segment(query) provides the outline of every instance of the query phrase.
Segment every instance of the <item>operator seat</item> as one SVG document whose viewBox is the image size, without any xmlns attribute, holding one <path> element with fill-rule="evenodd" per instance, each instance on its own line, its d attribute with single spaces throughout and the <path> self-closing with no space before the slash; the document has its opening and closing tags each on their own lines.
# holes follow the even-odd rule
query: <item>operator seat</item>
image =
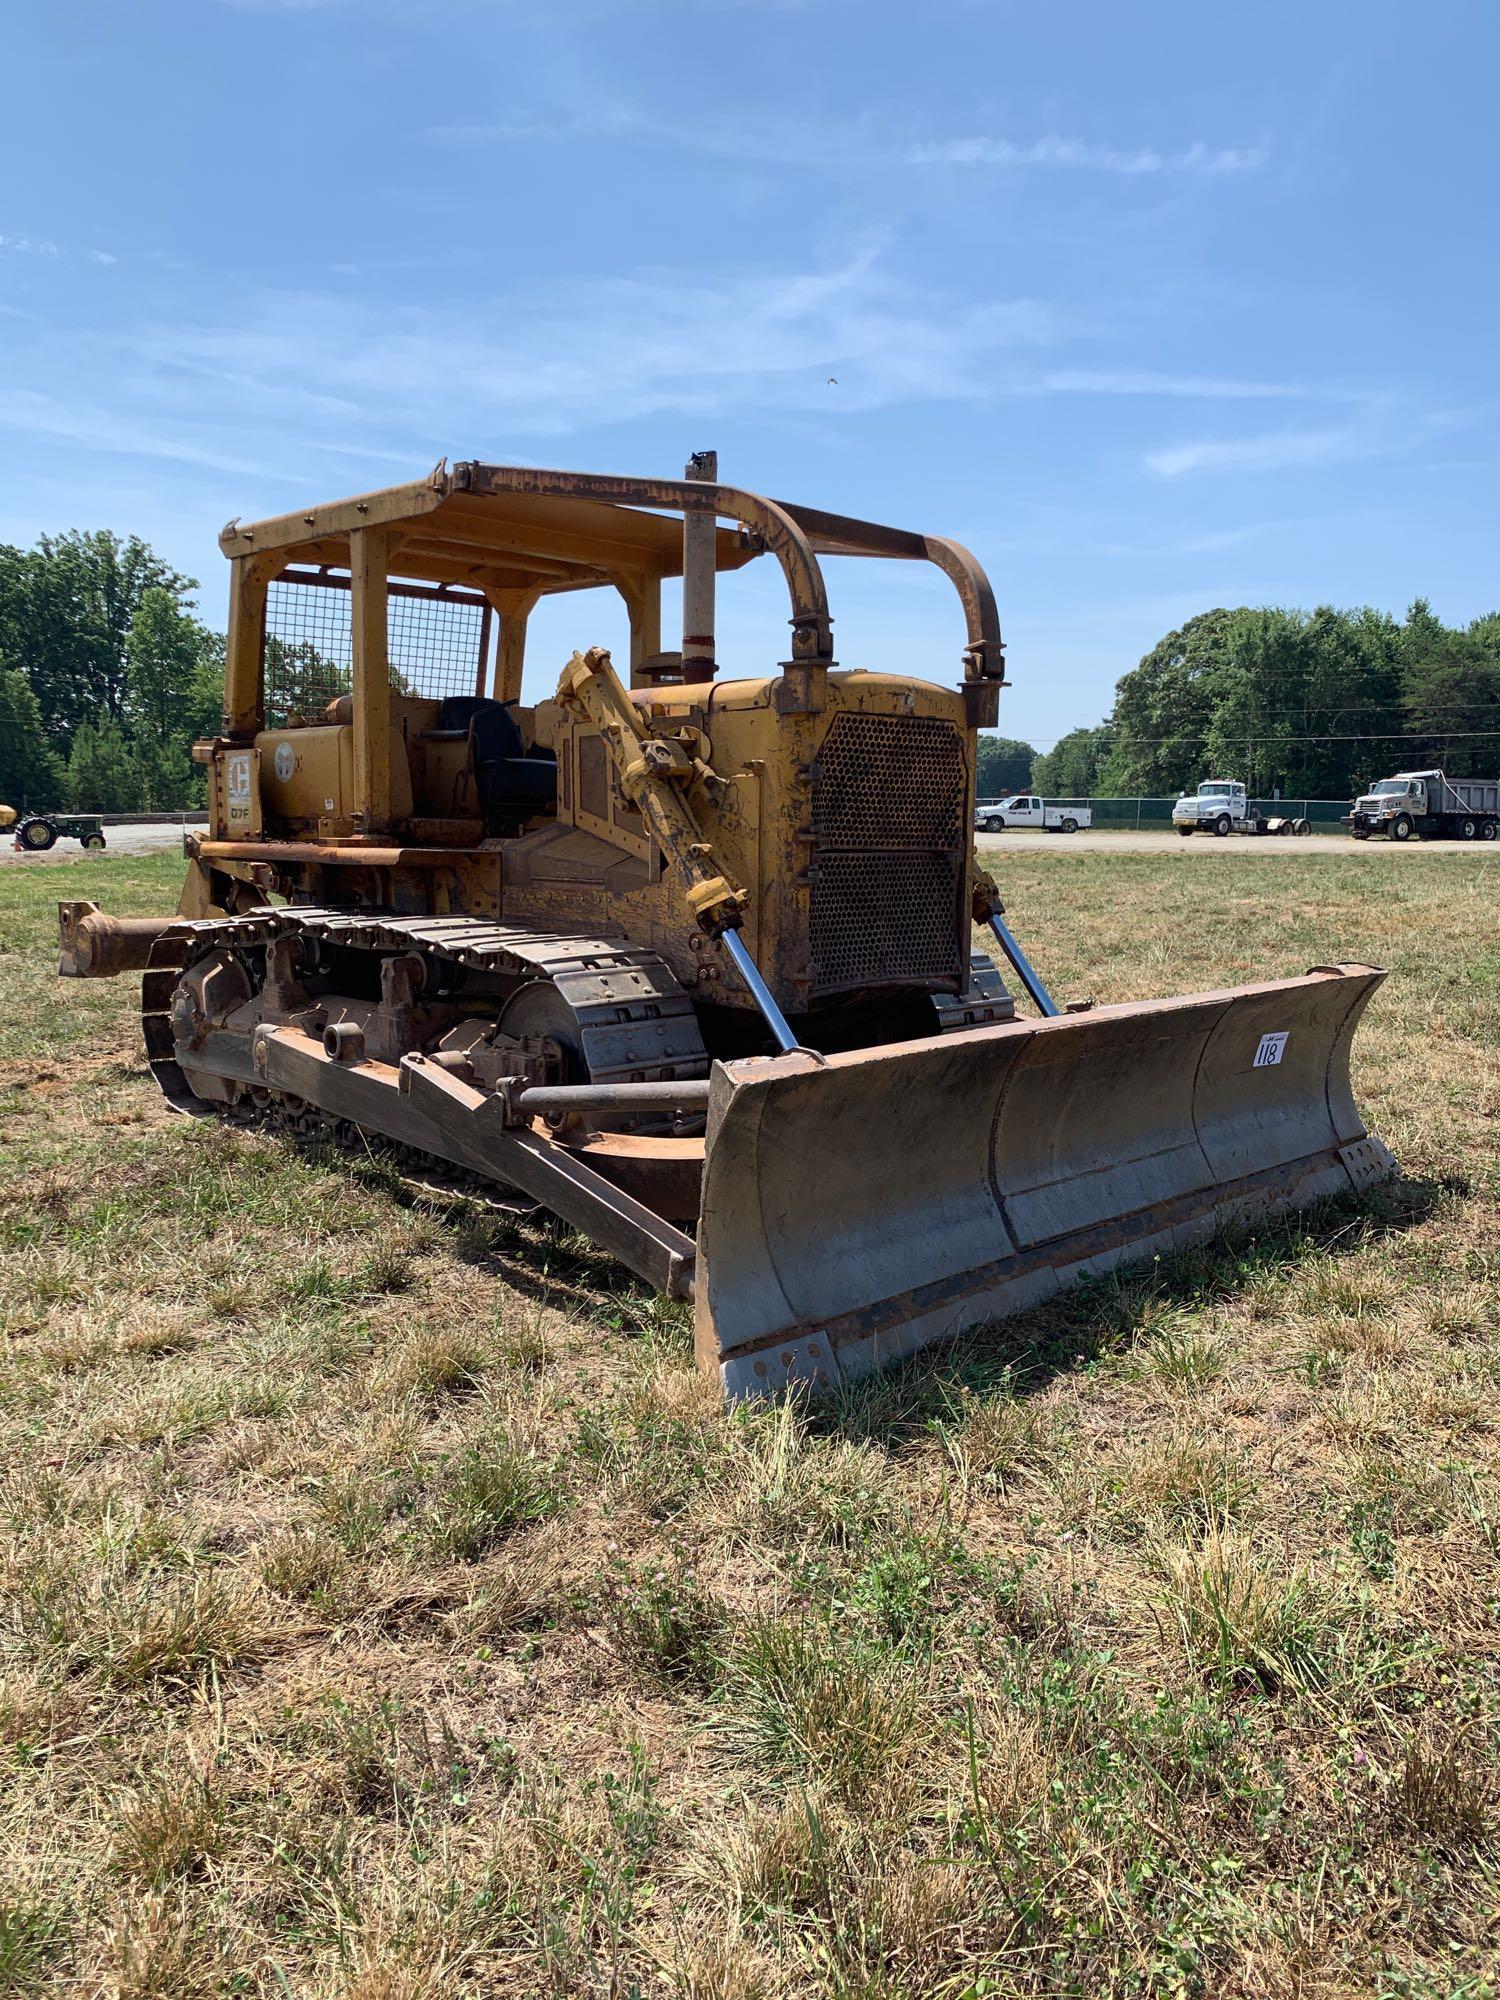
<svg viewBox="0 0 1500 2000">
<path fill-rule="evenodd" d="M 441 732 L 467 733 L 480 808 L 492 833 L 516 832 L 522 821 L 555 807 L 557 791 L 556 757 L 544 751 L 528 754 L 519 728 L 510 711 L 512 704 L 480 696 L 449 696 L 440 701 L 436 728 Z"/>
</svg>

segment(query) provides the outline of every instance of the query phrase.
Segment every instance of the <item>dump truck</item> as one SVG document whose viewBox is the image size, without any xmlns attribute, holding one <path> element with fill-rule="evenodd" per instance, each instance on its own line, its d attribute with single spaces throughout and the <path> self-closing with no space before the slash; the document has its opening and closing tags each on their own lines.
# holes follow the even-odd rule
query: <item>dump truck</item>
<svg viewBox="0 0 1500 2000">
<path fill-rule="evenodd" d="M 1194 794 L 1182 793 L 1173 808 L 1172 821 L 1177 834 L 1187 837 L 1198 831 L 1224 837 L 1230 834 L 1301 836 L 1311 834 L 1310 822 L 1304 817 L 1264 814 L 1247 799 L 1246 786 L 1238 781 L 1211 778 L 1200 783 Z"/>
<path fill-rule="evenodd" d="M 223 728 L 193 751 L 209 776 L 210 827 L 186 834 L 187 875 L 175 915 L 118 919 L 85 902 L 60 906 L 63 974 L 142 972 L 142 1027 L 149 1064 L 172 1107 L 389 1152 L 404 1173 L 552 1212 L 692 1312 L 697 1356 L 733 1396 L 833 1387 L 1108 1268 L 1381 1180 L 1393 1161 L 1361 1122 L 1350 1090 L 1349 1046 L 1381 970 L 1339 963 L 1241 988 L 1073 1011 L 1059 1006 L 1008 925 L 994 881 L 974 864 L 976 732 L 996 724 L 1005 663 L 996 601 L 980 563 L 957 542 L 764 497 L 719 481 L 714 457 L 698 454 L 679 481 L 444 461 L 416 482 L 223 529 L 229 603 Z M 955 680 L 839 666 L 824 576 L 827 556 L 932 563 L 954 587 L 964 636 Z M 521 700 L 528 614 L 544 596 L 614 590 L 629 616 L 629 663 L 594 645 L 572 653 L 547 699 Z M 791 637 L 748 679 L 718 673 L 716 579 L 761 559 L 781 570 Z M 682 641 L 663 649 L 661 584 L 682 579 Z"/>
<path fill-rule="evenodd" d="M 1357 840 L 1380 834 L 1402 843 L 1414 837 L 1494 841 L 1500 831 L 1500 779 L 1449 780 L 1440 769 L 1400 773 L 1377 782 L 1368 793 L 1358 797 L 1343 821 Z"/>
</svg>

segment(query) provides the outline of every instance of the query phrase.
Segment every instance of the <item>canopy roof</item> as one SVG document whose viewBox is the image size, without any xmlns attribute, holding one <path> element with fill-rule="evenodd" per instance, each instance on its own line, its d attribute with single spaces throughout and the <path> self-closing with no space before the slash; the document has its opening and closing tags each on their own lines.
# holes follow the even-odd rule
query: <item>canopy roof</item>
<svg viewBox="0 0 1500 2000">
<path fill-rule="evenodd" d="M 350 566 L 350 535 L 365 528 L 386 527 L 396 540 L 386 555 L 387 574 L 437 584 L 544 594 L 614 583 L 627 597 L 647 580 L 683 574 L 682 515 L 707 515 L 739 524 L 715 533 L 716 569 L 733 571 L 763 553 L 773 554 L 785 575 L 791 603 L 794 659 L 827 660 L 832 648 L 826 591 L 818 560 L 822 553 L 931 561 L 945 572 L 959 594 L 966 620 L 965 678 L 999 683 L 1003 677 L 1002 644 L 992 590 L 976 558 L 955 542 L 783 502 L 710 480 L 660 480 L 467 462 L 449 468 L 445 459 L 425 479 L 251 524 L 231 521 L 221 533 L 220 547 L 230 558 L 263 558 L 279 572 L 293 565 L 333 568 Z"/>
<path fill-rule="evenodd" d="M 230 522 L 220 534 L 221 550 L 230 557 L 279 552 L 289 565 L 347 568 L 350 530 L 377 525 L 389 527 L 397 540 L 390 557 L 390 574 L 435 583 L 495 589 L 530 588 L 546 593 L 614 583 L 621 572 L 661 578 L 683 573 L 683 532 L 680 518 L 619 502 L 548 492 L 473 490 L 468 475 L 487 468 L 438 466 L 428 478 L 253 523 Z M 716 566 L 721 572 L 740 568 L 761 553 L 765 543 L 741 527 L 716 532 Z"/>
</svg>

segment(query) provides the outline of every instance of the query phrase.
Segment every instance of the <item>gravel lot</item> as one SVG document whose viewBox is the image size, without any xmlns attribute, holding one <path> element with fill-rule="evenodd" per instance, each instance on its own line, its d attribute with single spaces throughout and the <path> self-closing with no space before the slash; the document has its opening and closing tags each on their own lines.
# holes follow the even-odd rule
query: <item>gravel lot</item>
<svg viewBox="0 0 1500 2000">
<path fill-rule="evenodd" d="M 1302 838 L 1231 836 L 1222 839 L 1198 834 L 1186 839 L 1168 831 L 1086 831 L 1064 836 L 1013 829 L 1003 834 L 977 836 L 978 851 L 986 855 L 1040 848 L 1050 852 L 1097 852 L 1196 855 L 1266 854 L 1274 857 L 1323 853 L 1367 855 L 1386 851 L 1392 844 L 1382 840 L 1357 842 L 1347 835 L 1314 835 Z M 136 855 L 180 848 L 184 828 L 176 823 L 115 825 L 105 828 L 108 853 Z M 76 841 L 62 839 L 46 854 L 16 853 L 7 839 L 0 839 L 0 867 L 41 865 L 78 858 L 82 851 Z M 1452 840 L 1411 841 L 1409 851 L 1424 854 L 1468 855 L 1500 858 L 1500 844 L 1477 842 L 1470 847 Z"/>
<path fill-rule="evenodd" d="M 107 860 L 110 854 L 138 855 L 181 848 L 184 829 L 180 823 L 130 823 L 105 827 L 106 851 L 102 859 Z M 40 853 L 14 850 L 9 834 L 0 837 L 0 867 L 44 865 L 81 858 L 83 850 L 76 840 L 61 837 L 50 850 Z"/>
<path fill-rule="evenodd" d="M 986 855 L 1041 845 L 1051 850 L 1192 855 L 1264 854 L 1282 857 L 1323 853 L 1369 855 L 1388 851 L 1395 844 L 1382 839 L 1356 841 L 1348 834 L 1315 834 L 1303 837 L 1229 835 L 1223 838 L 1197 834 L 1185 838 L 1171 831 L 1083 831 L 1070 835 L 1052 835 L 1026 830 L 1013 830 L 1000 834 L 977 834 L 978 851 Z M 1423 841 L 1413 839 L 1407 849 L 1424 854 L 1483 855 L 1500 859 L 1500 843 L 1476 842 L 1469 844 L 1451 840 Z"/>
</svg>

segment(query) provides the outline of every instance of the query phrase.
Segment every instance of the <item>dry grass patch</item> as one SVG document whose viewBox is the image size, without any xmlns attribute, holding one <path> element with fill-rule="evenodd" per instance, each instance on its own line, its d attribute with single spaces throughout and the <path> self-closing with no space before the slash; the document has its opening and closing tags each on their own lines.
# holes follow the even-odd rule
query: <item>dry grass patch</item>
<svg viewBox="0 0 1500 2000">
<path fill-rule="evenodd" d="M 157 1886 L 171 1878 L 201 1874 L 220 1853 L 225 1843 L 224 1803 L 210 1770 L 180 1759 L 144 1776 L 138 1786 L 107 1801 L 107 1821 L 112 1826 L 111 1857 L 116 1870 L 134 1881 Z"/>
<path fill-rule="evenodd" d="M 1496 1793 L 1496 1764 L 1493 1748 L 1475 1728 L 1457 1730 L 1429 1725 L 1406 1741 L 1389 1795 L 1392 1813 L 1402 1825 L 1444 1850 L 1452 1851 L 1475 1846 L 1486 1838 L 1491 1826 Z"/>
<path fill-rule="evenodd" d="M 438 1556 L 470 1562 L 482 1556 L 512 1532 L 555 1511 L 565 1499 L 555 1469 L 538 1454 L 503 1437 L 468 1447 L 433 1480 L 421 1519 L 426 1544 Z"/>
<path fill-rule="evenodd" d="M 331 1535 L 313 1526 L 303 1525 L 281 1529 L 268 1538 L 260 1550 L 260 1575 L 267 1589 L 280 1596 L 300 1600 L 315 1599 L 334 1583 L 343 1562 L 343 1551 Z"/>
<path fill-rule="evenodd" d="M 845 1799 L 899 1783 L 903 1766 L 918 1753 L 931 1724 L 922 1704 L 919 1678 L 908 1664 L 846 1644 L 835 1631 L 796 1617 L 759 1620 L 742 1633 L 726 1663 L 721 1693 L 724 1738 L 739 1753 L 786 1780 L 820 1784 Z"/>
<path fill-rule="evenodd" d="M 428 1399 L 472 1394 L 478 1387 L 489 1357 L 488 1344 L 472 1331 L 461 1326 L 443 1326 L 418 1330 L 391 1355 L 382 1377 L 395 1397 L 414 1395 Z"/>
<path fill-rule="evenodd" d="M 412 1193 L 384 1164 L 336 1160 L 168 1116 L 143 1068 L 125 985 L 53 982 L 50 903 L 87 893 L 124 912 L 171 905 L 177 865 L 113 859 L 0 879 L 0 1465 L 0 1992 L 58 2000 L 235 1993 L 348 2000 L 676 1994 L 702 2000 L 1046 2000 L 1077 1994 L 1475 2000 L 1494 1983 L 1495 1746 L 1500 1725 L 1500 1259 L 1500 1049 L 1492 858 L 1260 857 L 1251 845 L 1220 868 L 1018 848 L 1004 856 L 1009 910 L 1063 992 L 1140 998 L 1365 956 L 1393 967 L 1355 1049 L 1356 1091 L 1407 1177 L 1376 1199 L 1116 1274 L 826 1404 L 729 1411 L 692 1367 L 685 1312 L 653 1300 L 566 1231 Z"/>
</svg>

